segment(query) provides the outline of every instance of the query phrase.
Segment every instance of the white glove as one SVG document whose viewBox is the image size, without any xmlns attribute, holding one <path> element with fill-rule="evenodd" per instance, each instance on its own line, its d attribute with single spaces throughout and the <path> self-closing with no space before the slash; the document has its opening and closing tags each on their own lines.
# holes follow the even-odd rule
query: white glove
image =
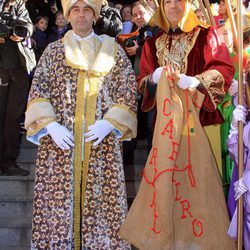
<svg viewBox="0 0 250 250">
<path fill-rule="evenodd" d="M 247 112 L 245 107 L 241 105 L 236 105 L 238 106 L 234 109 L 233 113 L 233 117 L 232 119 L 230 133 L 233 132 L 238 132 L 238 121 L 242 121 L 244 124 L 246 121 L 246 116 Z"/>
<path fill-rule="evenodd" d="M 249 169 L 245 169 L 243 173 L 243 177 L 239 179 L 239 180 L 234 183 L 235 199 L 236 200 L 238 200 L 242 195 L 243 194 L 250 191 L 250 171 Z"/>
<path fill-rule="evenodd" d="M 49 123 L 46 127 L 47 131 L 52 138 L 53 140 L 60 149 L 64 150 L 69 149 L 74 146 L 74 138 L 72 133 L 65 127 L 56 122 L 51 122 L 53 123 Z"/>
<path fill-rule="evenodd" d="M 109 122 L 105 120 L 98 120 L 94 123 L 96 124 L 91 125 L 88 127 L 89 131 L 90 132 L 85 133 L 84 136 L 87 137 L 86 142 L 89 142 L 94 140 L 97 139 L 96 142 L 93 143 L 93 146 L 95 146 L 99 144 L 115 127 Z"/>
<path fill-rule="evenodd" d="M 154 84 L 158 84 L 160 78 L 163 68 L 164 67 L 160 67 L 156 68 L 157 69 L 153 72 L 152 77 L 153 78 L 151 78 Z"/>
<path fill-rule="evenodd" d="M 184 74 L 180 74 L 180 79 L 177 84 L 180 88 L 185 89 L 190 88 L 194 88 L 198 86 L 200 82 L 196 77 L 194 77 L 188 76 Z"/>
<path fill-rule="evenodd" d="M 247 185 L 246 187 L 244 180 L 242 179 L 244 178 L 240 178 L 239 180 L 234 183 L 234 193 L 235 191 L 234 197 L 236 201 L 246 192 L 248 191 Z"/>
<path fill-rule="evenodd" d="M 234 79 L 233 80 L 229 89 L 228 90 L 229 94 L 232 96 L 233 96 L 238 93 L 238 81 Z"/>
</svg>

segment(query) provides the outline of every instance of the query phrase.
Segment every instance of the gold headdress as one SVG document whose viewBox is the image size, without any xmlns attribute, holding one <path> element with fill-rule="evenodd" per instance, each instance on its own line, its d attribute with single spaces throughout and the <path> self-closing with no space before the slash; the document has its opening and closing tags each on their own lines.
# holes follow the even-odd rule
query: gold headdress
<svg viewBox="0 0 250 250">
<path fill-rule="evenodd" d="M 186 1 L 185 11 L 183 16 L 178 25 L 181 30 L 185 32 L 189 32 L 195 28 L 197 26 L 205 27 L 205 28 L 209 27 L 209 25 L 199 21 L 193 10 L 189 1 Z M 149 22 L 150 25 L 159 27 L 163 30 L 168 33 L 170 28 L 170 25 L 165 14 L 164 9 L 164 0 L 161 0 L 160 6 L 157 9 L 152 17 Z"/>
</svg>

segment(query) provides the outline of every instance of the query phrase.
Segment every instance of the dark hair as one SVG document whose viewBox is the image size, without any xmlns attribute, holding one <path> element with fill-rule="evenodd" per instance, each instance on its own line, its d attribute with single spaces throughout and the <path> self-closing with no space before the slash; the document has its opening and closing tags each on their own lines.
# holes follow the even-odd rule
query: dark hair
<svg viewBox="0 0 250 250">
<path fill-rule="evenodd" d="M 35 20 L 34 21 L 35 25 L 36 24 L 42 19 L 48 20 L 47 21 L 48 23 L 49 19 L 47 16 L 38 15 L 40 16 L 36 16 Z"/>
<path fill-rule="evenodd" d="M 130 5 L 123 5 L 123 6 L 120 11 L 121 13 L 125 8 L 129 8 L 128 7 L 132 10 L 132 6 Z M 131 10 L 131 12 L 132 12 L 132 11 Z"/>
<path fill-rule="evenodd" d="M 250 36 L 250 27 L 246 27 L 248 28 L 244 29 L 243 34 L 243 43 L 248 44 L 249 44 L 250 38 L 249 40 Z"/>
<path fill-rule="evenodd" d="M 147 9 L 145 7 L 141 2 L 137 1 L 138 2 L 134 2 L 131 7 L 131 13 L 132 15 L 133 8 L 140 5 L 144 7 L 143 8 Z"/>
<path fill-rule="evenodd" d="M 62 10 L 58 10 L 55 14 L 55 20 L 59 15 L 63 15 L 63 11 Z"/>
</svg>

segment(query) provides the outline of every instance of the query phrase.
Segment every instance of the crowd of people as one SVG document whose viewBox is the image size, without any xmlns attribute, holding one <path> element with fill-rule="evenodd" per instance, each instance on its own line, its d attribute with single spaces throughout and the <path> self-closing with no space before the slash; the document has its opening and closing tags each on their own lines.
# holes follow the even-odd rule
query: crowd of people
<svg viewBox="0 0 250 250">
<path fill-rule="evenodd" d="M 19 167 L 17 163 L 20 145 L 20 126 L 24 123 L 27 139 L 38 146 L 34 193 L 32 235 L 32 249 L 130 249 L 130 243 L 141 249 L 234 249 L 237 238 L 237 216 L 236 201 L 244 195 L 244 249 L 250 249 L 249 206 L 250 202 L 249 145 L 250 72 L 249 67 L 250 24 L 247 10 L 249 3 L 245 0 L 244 37 L 244 105 L 238 105 L 238 82 L 236 41 L 233 37 L 230 18 L 224 0 L 220 0 L 214 19 L 215 26 L 210 25 L 208 13 L 189 0 L 143 0 L 129 3 L 87 0 L 3 0 L 0 4 L 0 175 L 13 176 L 28 176 L 30 171 Z M 147 140 L 148 156 L 139 191 L 129 211 L 127 205 L 123 163 L 132 160 L 138 137 Z M 244 174 L 240 179 L 237 175 L 237 157 L 238 121 L 244 122 Z M 203 129 L 216 124 L 220 135 L 215 138 Z M 211 145 L 214 138 L 221 146 L 218 155 Z M 232 2 L 232 11 L 236 11 Z"/>
</svg>

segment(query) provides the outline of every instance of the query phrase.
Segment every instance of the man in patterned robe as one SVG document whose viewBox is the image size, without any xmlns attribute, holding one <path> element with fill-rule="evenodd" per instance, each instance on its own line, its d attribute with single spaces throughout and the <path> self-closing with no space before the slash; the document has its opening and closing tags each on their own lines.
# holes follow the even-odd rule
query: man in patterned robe
<svg viewBox="0 0 250 250">
<path fill-rule="evenodd" d="M 115 43 L 114 39 L 105 35 L 98 36 L 93 33 L 92 26 L 95 19 L 99 16 L 102 1 L 96 2 L 89 0 L 62 1 L 64 12 L 72 26 L 73 30 L 66 33 L 63 39 L 49 45 L 42 56 L 36 70 L 30 94 L 25 123 L 29 140 L 39 145 L 35 181 L 32 235 L 32 249 L 130 249 L 129 244 L 120 238 L 117 233 L 126 214 L 127 209 L 125 185 L 120 144 L 120 140 L 129 140 L 136 136 L 136 93 L 137 89 L 135 77 L 129 60 L 120 46 Z"/>
</svg>

